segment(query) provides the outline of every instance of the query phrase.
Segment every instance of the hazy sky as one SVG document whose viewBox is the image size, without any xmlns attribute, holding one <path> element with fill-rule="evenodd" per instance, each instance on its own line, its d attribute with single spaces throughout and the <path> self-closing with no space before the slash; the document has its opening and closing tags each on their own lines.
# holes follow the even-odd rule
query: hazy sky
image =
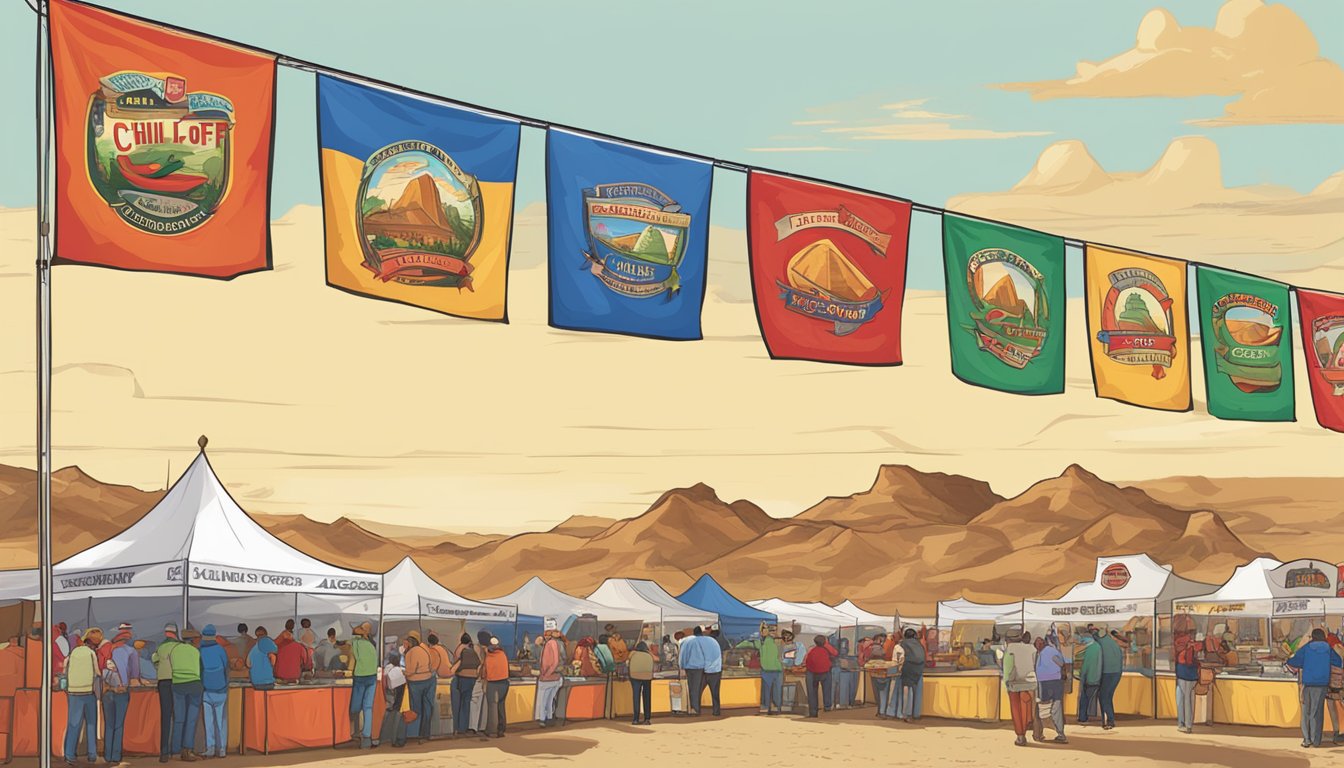
<svg viewBox="0 0 1344 768">
<path fill-rule="evenodd" d="M 61 267 L 57 278 L 57 465 L 78 463 L 105 480 L 158 487 L 168 460 L 185 467 L 198 433 L 209 432 L 215 465 L 248 508 L 424 524 L 447 516 L 467 527 L 518 530 L 580 512 L 634 514 L 666 488 L 702 480 L 782 514 L 867 484 L 881 461 L 981 476 L 1008 493 L 1077 459 L 1111 477 L 1326 473 L 1340 439 L 1315 427 L 1302 389 L 1298 424 L 1254 425 L 1215 421 L 1205 413 L 1159 414 L 1093 399 L 1081 324 L 1070 325 L 1069 392 L 1058 398 L 1016 398 L 961 386 L 949 374 L 941 297 L 925 293 L 906 304 L 906 367 L 870 370 L 768 360 L 755 329 L 742 236 L 745 179 L 735 171 L 716 172 L 704 343 L 682 345 L 557 331 L 546 327 L 542 132 L 523 130 L 509 327 L 475 323 L 337 293 L 322 285 L 318 215 L 319 196 L 312 74 L 281 69 L 273 200 L 277 270 L 227 283 Z M 670 4 L 538 1 L 355 3 L 309 0 L 179 3 L 121 0 L 106 5 L 462 100 L 705 154 L 885 191 L 938 205 L 955 195 L 1007 190 L 1058 140 L 1080 140 L 1107 172 L 1142 172 L 1178 137 L 1197 133 L 1217 143 L 1225 185 L 1275 184 L 1304 193 L 1344 167 L 1344 124 L 1206 126 L 1189 122 L 1219 115 L 1234 96 L 1033 99 L 989 85 L 1070 77 L 1078 61 L 1101 61 L 1131 48 L 1144 13 L 1160 3 L 1183 25 L 1212 27 L 1222 0 L 1074 0 L 803 3 L 699 0 Z M 1152 242 L 1220 240 L 1217 252 L 1252 260 L 1243 267 L 1271 269 L 1312 251 L 1312 269 L 1335 259 L 1318 287 L 1344 291 L 1338 243 L 1326 210 L 1307 200 L 1330 251 L 1296 244 L 1307 217 L 1230 218 L 1217 204 L 1170 216 L 1164 210 L 1120 213 L 1107 231 Z M 0 329 L 0 462 L 32 465 L 31 224 L 19 214 L 0 212 Z M 0 208 L 33 205 L 33 16 L 20 1 L 0 3 L 0 61 L 5 67 L 0 140 L 9 150 L 0 183 Z M 441 381 L 467 387 L 468 406 L 413 419 L 368 408 L 367 393 Z M 921 214 L 912 225 L 909 286 L 919 292 L 943 287 L 938 220 Z M 1323 58 L 1344 62 L 1344 1 L 1292 0 L 1287 4 L 1315 33 Z M 600 398 L 573 397 L 565 387 L 644 387 L 651 371 L 673 396 L 659 408 L 625 413 Z M 990 412 L 1007 427 L 982 429 Z M 1254 222 L 1255 238 L 1235 239 Z"/>
</svg>

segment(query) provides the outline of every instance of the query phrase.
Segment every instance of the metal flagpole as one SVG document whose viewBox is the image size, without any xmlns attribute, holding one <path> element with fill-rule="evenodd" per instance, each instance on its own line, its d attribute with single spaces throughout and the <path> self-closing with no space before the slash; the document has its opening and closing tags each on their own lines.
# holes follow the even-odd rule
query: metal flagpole
<svg viewBox="0 0 1344 768">
<path fill-rule="evenodd" d="M 53 596 L 51 534 L 51 381 L 52 377 L 51 276 L 50 226 L 48 204 L 48 173 L 50 154 L 51 63 L 48 29 L 48 0 L 38 0 L 36 55 L 36 190 L 37 248 L 36 269 L 37 343 L 37 442 L 39 567 L 40 573 L 42 681 L 40 686 L 38 756 L 40 768 L 50 768 L 52 755 L 53 611 Z"/>
</svg>

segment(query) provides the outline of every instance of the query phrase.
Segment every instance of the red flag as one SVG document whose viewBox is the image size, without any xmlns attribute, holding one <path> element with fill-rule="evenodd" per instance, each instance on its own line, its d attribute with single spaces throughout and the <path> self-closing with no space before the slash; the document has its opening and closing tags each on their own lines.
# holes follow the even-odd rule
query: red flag
<svg viewBox="0 0 1344 768">
<path fill-rule="evenodd" d="M 1317 420 L 1321 427 L 1344 433 L 1344 295 L 1296 289 L 1308 378 Z"/>
<path fill-rule="evenodd" d="M 748 237 L 755 304 L 763 337 L 772 358 L 870 365 L 900 365 L 901 359 L 900 332 L 911 208 L 910 202 L 756 171 L 748 179 Z"/>
<path fill-rule="evenodd" d="M 55 90 L 56 208 L 55 260 L 130 270 L 168 272 L 223 278 L 270 267 L 269 200 L 276 67 L 274 58 L 135 20 L 67 0 L 55 0 L 49 5 Z"/>
</svg>

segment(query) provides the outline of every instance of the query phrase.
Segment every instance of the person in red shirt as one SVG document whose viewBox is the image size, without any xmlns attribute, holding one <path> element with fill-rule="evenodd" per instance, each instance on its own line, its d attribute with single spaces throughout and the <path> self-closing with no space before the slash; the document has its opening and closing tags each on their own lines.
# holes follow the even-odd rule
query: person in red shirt
<svg viewBox="0 0 1344 768">
<path fill-rule="evenodd" d="M 810 718 L 818 718 L 818 686 L 820 686 L 820 694 L 824 699 L 824 710 L 828 712 L 832 709 L 832 700 L 833 696 L 831 680 L 832 659 L 838 656 L 838 652 L 824 636 L 818 635 L 814 637 L 814 647 L 807 652 L 804 662 L 806 670 L 806 686 Z"/>
<path fill-rule="evenodd" d="M 277 642 L 278 649 L 274 669 L 274 676 L 278 682 L 293 683 L 298 682 L 305 668 L 306 650 L 302 644 L 293 639 L 291 633 L 287 638 L 283 632 Z"/>
</svg>

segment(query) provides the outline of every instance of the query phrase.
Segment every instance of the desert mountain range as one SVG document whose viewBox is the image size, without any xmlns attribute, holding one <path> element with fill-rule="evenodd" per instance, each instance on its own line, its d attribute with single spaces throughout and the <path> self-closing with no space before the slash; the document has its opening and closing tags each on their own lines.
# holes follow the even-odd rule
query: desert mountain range
<svg viewBox="0 0 1344 768">
<path fill-rule="evenodd" d="M 775 596 L 796 600 L 836 602 L 848 598 L 874 611 L 929 612 L 934 601 L 957 596 L 993 602 L 1060 593 L 1076 581 L 1090 579 L 1097 556 L 1145 551 L 1190 578 L 1221 584 L 1236 566 L 1264 553 L 1284 559 L 1335 553 L 1344 537 L 1344 479 L 1235 479 L 1169 478 L 1126 487 L 1110 483 L 1075 465 L 1009 499 L 996 494 L 987 483 L 964 476 L 922 472 L 904 465 L 883 465 L 869 490 L 827 498 L 790 518 L 772 518 L 748 500 L 725 502 L 704 483 L 667 491 L 642 515 L 622 520 L 577 515 L 546 531 L 516 535 L 456 534 L 358 523 L 345 517 L 325 524 L 300 515 L 254 515 L 272 533 L 314 556 L 349 567 L 384 571 L 408 553 L 443 584 L 473 598 L 502 594 L 538 574 L 559 589 L 585 595 L 608 576 L 652 578 L 675 594 L 707 571 L 742 599 Z M 115 534 L 149 510 L 163 493 L 103 483 L 72 467 L 54 473 L 55 555 L 59 560 Z M 0 465 L 0 563 L 9 569 L 34 565 L 34 472 Z"/>
</svg>

